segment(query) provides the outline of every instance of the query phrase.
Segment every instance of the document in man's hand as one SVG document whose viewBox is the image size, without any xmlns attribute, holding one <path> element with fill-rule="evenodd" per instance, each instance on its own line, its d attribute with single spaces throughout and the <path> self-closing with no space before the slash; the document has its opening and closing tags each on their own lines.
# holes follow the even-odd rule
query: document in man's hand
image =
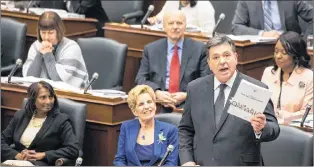
<svg viewBox="0 0 314 167">
<path fill-rule="evenodd" d="M 258 114 L 259 113 L 263 113 L 270 98 L 272 94 L 272 92 L 271 91 L 267 89 L 254 84 L 242 79 L 240 84 L 234 96 L 229 100 L 230 106 L 228 110 L 228 113 L 243 119 L 247 121 L 254 115 Z"/>
</svg>

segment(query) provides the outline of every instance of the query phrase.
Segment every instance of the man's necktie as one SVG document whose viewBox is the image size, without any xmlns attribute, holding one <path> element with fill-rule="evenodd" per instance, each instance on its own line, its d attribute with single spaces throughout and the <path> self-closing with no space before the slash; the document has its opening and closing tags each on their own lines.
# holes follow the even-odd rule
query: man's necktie
<svg viewBox="0 0 314 167">
<path fill-rule="evenodd" d="M 219 94 L 217 98 L 214 106 L 215 114 L 215 119 L 216 127 L 217 127 L 224 108 L 225 101 L 225 97 L 224 90 L 227 85 L 225 84 L 220 84 L 219 89 L 220 89 Z"/>
<path fill-rule="evenodd" d="M 168 90 L 170 93 L 174 93 L 179 91 L 179 85 L 180 69 L 180 64 L 178 52 L 178 47 L 176 44 L 174 47 L 174 50 L 170 66 L 170 71 L 169 86 Z"/>
<path fill-rule="evenodd" d="M 264 3 L 264 30 L 266 31 L 270 31 L 274 28 L 273 27 L 271 12 L 271 0 L 265 0 Z"/>
</svg>

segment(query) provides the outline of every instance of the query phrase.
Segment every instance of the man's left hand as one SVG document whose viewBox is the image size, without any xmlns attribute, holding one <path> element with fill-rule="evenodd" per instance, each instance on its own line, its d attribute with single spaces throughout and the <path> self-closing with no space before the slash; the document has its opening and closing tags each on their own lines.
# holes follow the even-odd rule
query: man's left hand
<svg viewBox="0 0 314 167">
<path fill-rule="evenodd" d="M 256 114 L 258 115 L 253 115 L 255 116 L 251 117 L 250 122 L 254 130 L 254 132 L 261 132 L 261 130 L 265 127 L 266 123 L 266 116 L 263 114 Z"/>
<path fill-rule="evenodd" d="M 183 92 L 177 92 L 175 93 L 171 93 L 171 97 L 175 99 L 176 99 L 177 102 L 176 105 L 182 103 L 184 100 L 185 102 L 186 96 L 187 98 L 187 93 Z"/>
</svg>

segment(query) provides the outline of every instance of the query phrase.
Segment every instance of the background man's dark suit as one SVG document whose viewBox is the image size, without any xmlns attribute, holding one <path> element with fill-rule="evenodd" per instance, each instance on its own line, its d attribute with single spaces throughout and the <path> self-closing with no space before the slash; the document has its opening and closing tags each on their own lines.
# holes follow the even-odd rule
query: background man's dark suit
<svg viewBox="0 0 314 167">
<path fill-rule="evenodd" d="M 83 14 L 87 17 L 85 18 L 94 18 L 98 20 L 97 27 L 98 30 L 96 35 L 99 37 L 104 37 L 104 30 L 101 28 L 103 28 L 105 23 L 110 21 L 106 13 L 102 7 L 101 2 L 100 0 L 72 0 L 71 3 L 73 8 L 73 12 L 81 14 Z"/>
<path fill-rule="evenodd" d="M 25 149 L 31 150 L 35 150 L 37 152 L 46 152 L 46 158 L 41 162 L 34 161 L 34 163 L 39 165 L 43 165 L 42 162 L 47 163 L 50 165 L 54 165 L 56 159 L 63 157 L 70 159 L 74 159 L 78 157 L 79 149 L 78 141 L 76 137 L 73 132 L 69 117 L 63 113 L 50 111 L 44 123 L 29 147 L 27 148 L 22 144 L 20 143 L 20 139 L 31 118 L 26 116 L 26 112 L 23 110 L 16 112 L 14 117 L 8 126 L 1 134 L 1 161 L 9 160 L 13 160 L 16 154 L 20 152 Z M 10 148 L 10 144 L 15 144 L 15 149 Z"/>
<path fill-rule="evenodd" d="M 233 25 L 232 29 L 232 33 L 236 35 L 257 35 L 260 30 L 264 30 L 264 17 L 262 5 L 262 1 L 238 1 L 238 3 L 232 23 Z M 281 23 L 282 29 L 285 31 L 293 31 L 297 32 L 301 35 L 301 30 L 298 19 L 299 15 L 307 24 L 305 32 L 303 32 L 306 37 L 309 34 L 313 34 L 313 6 L 304 1 L 284 1 L 278 0 L 278 7 Z"/>
<path fill-rule="evenodd" d="M 191 161 L 196 162 L 197 165 L 216 165 L 214 166 L 223 165 L 262 165 L 262 159 L 260 151 L 260 142 L 275 140 L 278 137 L 280 129 L 274 114 L 273 105 L 270 100 L 264 112 L 267 122 L 262 132 L 261 138 L 257 141 L 252 127 L 250 123 L 227 113 L 230 104 L 227 101 L 219 123 L 217 129 L 215 128 L 214 111 L 214 75 L 208 75 L 210 76 L 203 77 L 191 82 L 188 86 L 187 91 L 188 95 L 185 106 L 183 115 L 179 127 L 179 154 L 181 164 Z M 231 89 L 228 100 L 234 95 L 242 79 L 244 79 L 259 86 L 266 88 L 267 86 L 261 82 L 244 75 L 238 72 L 238 74 Z"/>
<path fill-rule="evenodd" d="M 135 81 L 137 85 L 144 84 L 148 85 L 154 89 L 154 91 L 158 89 L 161 90 L 166 90 L 165 86 L 166 78 L 166 73 L 167 51 L 167 40 L 168 39 L 164 38 L 149 44 L 145 46 L 142 60 L 141 61 L 141 65 L 136 77 L 136 81 Z M 186 92 L 187 84 L 191 81 L 200 77 L 208 75 L 210 72 L 209 68 L 207 64 L 207 55 L 205 47 L 203 43 L 193 40 L 189 38 L 184 38 L 182 54 L 182 58 L 180 68 L 180 77 L 179 92 Z"/>
</svg>

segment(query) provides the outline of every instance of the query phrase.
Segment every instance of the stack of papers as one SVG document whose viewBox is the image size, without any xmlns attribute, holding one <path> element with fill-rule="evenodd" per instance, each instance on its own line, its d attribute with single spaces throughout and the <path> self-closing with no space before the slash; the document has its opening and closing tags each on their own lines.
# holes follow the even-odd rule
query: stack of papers
<svg viewBox="0 0 314 167">
<path fill-rule="evenodd" d="M 151 30 L 160 31 L 164 31 L 163 26 L 162 24 L 156 24 L 152 25 L 143 25 L 143 27 Z M 201 28 L 193 25 L 187 25 L 186 30 L 186 32 L 201 32 Z M 141 28 L 141 25 L 131 25 L 132 28 Z"/>
<path fill-rule="evenodd" d="M 92 94 L 90 95 L 96 96 L 108 98 L 121 98 L 126 99 L 128 97 L 126 93 L 121 91 L 108 89 L 95 89 L 93 90 L 88 90 L 87 93 Z"/>
<path fill-rule="evenodd" d="M 306 127 L 310 127 L 313 128 L 313 115 L 308 115 L 304 123 L 305 128 Z M 300 126 L 300 124 L 302 120 L 302 118 L 299 119 L 294 120 L 293 119 L 289 125 L 296 126 Z"/>
<path fill-rule="evenodd" d="M 74 87 L 73 86 L 61 81 L 54 81 L 47 79 L 42 78 L 38 78 L 31 76 L 27 77 L 13 77 L 11 78 L 11 82 L 14 84 L 18 84 L 22 86 L 29 87 L 32 83 L 42 81 L 44 81 L 48 83 L 55 89 L 71 92 L 79 94 L 84 94 L 84 90 L 80 88 Z M 121 98 L 125 99 L 127 98 L 127 94 L 124 92 L 115 90 L 105 89 L 96 89 L 94 90 L 87 90 L 87 94 L 88 93 L 94 96 L 109 98 Z M 8 77 L 1 77 L 1 83 L 7 83 L 8 79 Z"/>
<path fill-rule="evenodd" d="M 74 87 L 64 82 L 60 81 L 54 81 L 47 79 L 41 78 L 37 78 L 32 76 L 24 77 L 15 77 L 15 76 L 11 78 L 11 82 L 17 84 L 27 87 L 31 85 L 31 84 L 35 82 L 44 81 L 50 84 L 53 88 L 66 91 L 72 92 L 80 94 L 83 94 L 84 92 L 85 91 L 79 88 Z M 1 77 L 1 83 L 7 83 L 8 79 L 8 77 Z"/>
<path fill-rule="evenodd" d="M 2 163 L 9 166 L 35 166 L 35 165 L 28 161 L 24 160 L 6 160 L 6 161 Z"/>
<path fill-rule="evenodd" d="M 85 15 L 82 15 L 74 13 L 69 13 L 65 10 L 58 9 L 44 8 L 29 8 L 29 12 L 33 13 L 37 15 L 41 15 L 43 13 L 47 11 L 51 11 L 55 12 L 62 18 L 85 18 Z"/>
<path fill-rule="evenodd" d="M 276 42 L 277 40 L 277 38 L 273 37 L 264 37 L 256 35 L 241 35 L 237 36 L 233 35 L 229 34 L 231 35 L 226 35 L 230 38 L 235 41 L 241 41 L 239 42 L 248 41 L 255 43 L 268 43 L 272 44 Z"/>
</svg>

